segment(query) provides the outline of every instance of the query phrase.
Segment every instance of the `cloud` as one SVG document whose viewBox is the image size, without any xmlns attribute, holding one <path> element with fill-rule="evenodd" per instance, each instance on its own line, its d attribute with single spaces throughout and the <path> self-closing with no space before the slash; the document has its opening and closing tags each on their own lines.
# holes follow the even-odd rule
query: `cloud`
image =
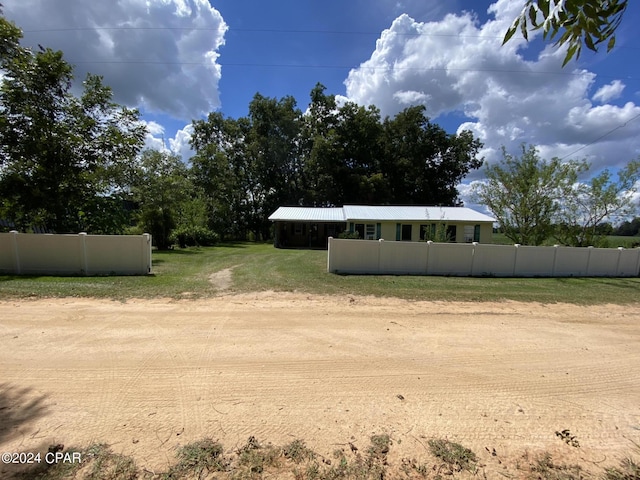
<svg viewBox="0 0 640 480">
<path fill-rule="evenodd" d="M 116 2 L 100 2 L 80 0 L 66 0 L 62 2 L 45 2 L 38 0 L 23 0 L 4 4 L 4 16 L 24 30 L 23 45 L 32 46 L 39 44 L 64 52 L 65 59 L 75 66 L 75 75 L 78 80 L 83 80 L 87 72 L 103 75 L 105 84 L 113 89 L 115 102 L 141 108 L 149 112 L 161 112 L 186 121 L 202 116 L 220 106 L 218 86 L 222 71 L 217 61 L 227 27 L 220 13 L 209 4 L 208 0 L 120 0 Z"/>
<path fill-rule="evenodd" d="M 144 149 L 150 149 L 160 151 L 169 152 L 180 156 L 185 163 L 196 153 L 192 149 L 189 143 L 193 134 L 193 124 L 186 124 L 183 128 L 176 131 L 174 137 L 166 137 L 166 131 L 164 127 L 158 123 L 153 121 L 143 121 L 147 128 L 147 133 L 144 144 Z"/>
<path fill-rule="evenodd" d="M 597 74 L 572 64 L 562 68 L 565 51 L 548 46 L 541 48 L 535 40 L 539 33 L 530 35 L 531 44 L 516 36 L 502 47 L 503 35 L 522 8 L 521 1 L 499 0 L 488 8 L 488 21 L 481 23 L 473 13 L 449 14 L 437 21 L 419 22 L 405 14 L 399 16 L 382 32 L 370 57 L 350 71 L 345 81 L 346 97 L 362 105 L 376 104 L 384 115 L 393 115 L 410 105 L 425 104 L 427 115 L 437 122 L 440 115 L 453 113 L 466 119 L 457 130 L 469 129 L 486 144 L 482 153 L 489 162 L 499 159 L 501 145 L 516 154 L 521 143 L 535 144 L 544 155 L 563 157 L 578 152 L 575 158 L 586 158 L 591 161 L 595 170 L 605 167 L 618 167 L 638 156 L 637 139 L 640 134 L 640 121 L 632 122 L 640 113 L 640 107 L 632 101 L 620 106 L 607 103 L 622 94 L 624 87 L 622 82 L 615 80 L 591 94 L 598 81 Z M 467 180 L 482 178 L 482 172 L 473 172 Z"/>
<path fill-rule="evenodd" d="M 615 80 L 609 84 L 605 85 L 599 89 L 597 91 L 593 96 L 592 99 L 599 102 L 604 103 L 617 98 L 621 95 L 625 87 L 625 85 L 619 80 Z"/>
</svg>

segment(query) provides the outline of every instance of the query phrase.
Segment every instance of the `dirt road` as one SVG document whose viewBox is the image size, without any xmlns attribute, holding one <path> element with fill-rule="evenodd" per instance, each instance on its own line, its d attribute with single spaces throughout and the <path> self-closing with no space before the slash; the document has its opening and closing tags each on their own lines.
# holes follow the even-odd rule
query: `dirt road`
<svg viewBox="0 0 640 480">
<path fill-rule="evenodd" d="M 79 299 L 0 302 L 0 451 L 31 451 L 54 443 L 81 446 L 104 441 L 116 452 L 134 456 L 139 465 L 158 470 L 173 462 L 176 447 L 208 436 L 221 441 L 226 449 L 238 448 L 252 435 L 262 441 L 283 444 L 300 438 L 316 451 L 329 454 L 341 445 L 367 446 L 371 434 L 389 433 L 394 443 L 394 458 L 426 456 L 426 440 L 435 437 L 456 441 L 475 451 L 491 469 L 546 451 L 569 462 L 617 462 L 640 444 L 640 305 L 583 307 L 541 304 L 416 302 L 390 299 L 347 297 L 321 297 L 297 294 L 261 293 L 225 296 L 198 301 L 133 300 L 125 303 Z M 568 428 L 580 446 L 568 445 L 554 433 Z"/>
</svg>

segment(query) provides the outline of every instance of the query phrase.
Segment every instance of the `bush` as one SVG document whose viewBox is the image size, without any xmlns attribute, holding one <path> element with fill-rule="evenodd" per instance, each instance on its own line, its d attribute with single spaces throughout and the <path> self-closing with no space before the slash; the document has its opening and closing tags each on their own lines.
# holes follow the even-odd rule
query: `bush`
<svg viewBox="0 0 640 480">
<path fill-rule="evenodd" d="M 341 239 L 360 239 L 360 236 L 358 231 L 350 232 L 348 230 L 342 231 L 344 232 L 339 233 L 338 238 Z"/>
<path fill-rule="evenodd" d="M 180 248 L 185 248 L 191 246 L 212 246 L 219 242 L 219 235 L 206 227 L 178 227 L 171 232 L 170 241 L 172 244 L 176 244 L 180 246 Z"/>
</svg>

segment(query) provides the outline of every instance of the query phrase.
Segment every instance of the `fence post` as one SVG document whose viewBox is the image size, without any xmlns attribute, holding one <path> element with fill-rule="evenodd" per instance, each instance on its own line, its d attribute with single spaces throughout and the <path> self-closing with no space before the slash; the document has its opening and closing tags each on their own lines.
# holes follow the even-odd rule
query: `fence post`
<svg viewBox="0 0 640 480">
<path fill-rule="evenodd" d="M 150 234 L 144 232 L 143 237 L 144 239 L 143 246 L 145 250 L 144 253 L 146 254 L 142 257 L 146 259 L 146 264 L 143 269 L 143 271 L 146 270 L 147 274 L 152 274 L 152 238 Z"/>
<path fill-rule="evenodd" d="M 15 275 L 21 275 L 21 268 L 19 252 L 18 241 L 18 232 L 14 230 L 9 232 L 11 235 L 11 239 L 13 255 Z"/>
<path fill-rule="evenodd" d="M 620 276 L 620 264 L 622 252 L 625 249 L 622 247 L 618 247 L 618 256 L 615 273 L 616 276 Z"/>
<path fill-rule="evenodd" d="M 427 253 L 426 258 L 427 256 L 427 262 L 425 272 L 426 275 L 429 275 L 430 263 L 431 247 L 433 243 L 430 239 L 429 241 L 425 242 L 427 243 Z"/>
<path fill-rule="evenodd" d="M 592 246 L 588 246 L 588 251 L 587 262 L 585 272 L 585 276 L 591 276 L 589 275 L 590 261 L 591 255 L 594 247 Z"/>
<path fill-rule="evenodd" d="M 384 245 L 384 238 L 383 240 L 382 238 L 378 240 L 378 247 L 377 252 L 378 250 L 377 261 L 377 274 L 381 274 L 381 259 L 382 253 L 381 251 Z"/>
<path fill-rule="evenodd" d="M 328 273 L 332 273 L 332 264 L 331 249 L 333 238 L 334 237 L 329 236 L 328 239 L 327 267 L 327 271 Z"/>
<path fill-rule="evenodd" d="M 86 242 L 87 232 L 80 232 L 78 235 L 80 243 L 80 261 L 81 275 L 87 276 L 89 273 L 87 256 L 86 247 Z"/>
<path fill-rule="evenodd" d="M 473 247 L 472 252 L 471 266 L 470 273 L 471 276 L 475 276 L 474 268 L 475 262 L 475 250 L 478 244 L 478 242 L 474 242 L 476 241 L 472 242 Z"/>
<path fill-rule="evenodd" d="M 517 264 L 519 248 L 522 245 L 518 244 L 514 244 L 515 252 L 514 259 L 514 263 L 513 268 L 512 277 L 515 277 L 516 275 Z"/>
</svg>

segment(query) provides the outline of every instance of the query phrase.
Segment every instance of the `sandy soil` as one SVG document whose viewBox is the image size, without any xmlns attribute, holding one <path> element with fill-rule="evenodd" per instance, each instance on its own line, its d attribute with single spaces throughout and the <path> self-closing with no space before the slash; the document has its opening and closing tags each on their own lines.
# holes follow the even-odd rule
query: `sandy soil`
<svg viewBox="0 0 640 480">
<path fill-rule="evenodd" d="M 161 470 L 174 461 L 175 447 L 207 436 L 221 441 L 229 451 L 243 445 L 249 436 L 281 445 L 300 438 L 316 451 L 327 455 L 350 442 L 365 450 L 372 434 L 388 433 L 393 440 L 391 463 L 403 457 L 427 458 L 426 441 L 433 436 L 459 442 L 477 452 L 489 473 L 513 468 L 544 450 L 569 463 L 615 464 L 640 444 L 640 305 L 587 307 L 514 303 L 411 302 L 393 299 L 309 296 L 300 294 L 258 293 L 199 300 L 118 302 L 78 299 L 0 302 L 0 451 L 33 451 L 54 443 L 81 446 L 104 441 L 116 452 L 134 456 L 140 466 Z M 568 428 L 581 447 L 565 444 L 554 432 Z"/>
</svg>

